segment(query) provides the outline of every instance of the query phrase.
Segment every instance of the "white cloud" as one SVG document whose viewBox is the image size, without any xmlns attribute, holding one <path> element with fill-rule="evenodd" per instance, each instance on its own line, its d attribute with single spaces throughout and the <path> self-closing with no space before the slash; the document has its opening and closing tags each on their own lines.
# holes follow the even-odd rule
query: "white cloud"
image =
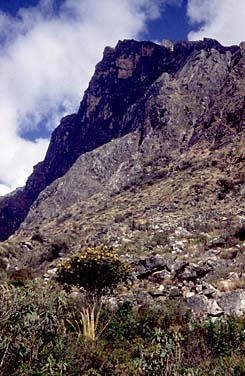
<svg viewBox="0 0 245 376">
<path fill-rule="evenodd" d="M 201 25 L 197 31 L 193 31 L 189 33 L 188 38 L 191 40 L 198 40 L 207 37 L 216 39 L 224 45 L 239 44 L 245 37 L 245 0 L 188 0 L 188 14 L 191 24 L 200 23 Z"/>
<path fill-rule="evenodd" d="M 145 29 L 147 20 L 159 17 L 161 8 L 168 0 L 65 0 L 58 14 L 53 11 L 53 0 L 42 0 L 38 6 L 20 10 L 17 17 L 14 18 L 0 12 L 0 129 L 1 133 L 0 144 L 0 195 L 5 193 L 24 183 L 27 177 L 32 171 L 32 166 L 43 158 L 48 145 L 48 140 L 40 139 L 33 141 L 28 141 L 19 136 L 25 131 L 33 129 L 49 114 L 50 119 L 47 125 L 52 130 L 57 124 L 57 119 L 66 114 L 76 110 L 96 64 L 101 57 L 105 45 L 115 45 L 118 39 L 133 38 Z"/>
</svg>

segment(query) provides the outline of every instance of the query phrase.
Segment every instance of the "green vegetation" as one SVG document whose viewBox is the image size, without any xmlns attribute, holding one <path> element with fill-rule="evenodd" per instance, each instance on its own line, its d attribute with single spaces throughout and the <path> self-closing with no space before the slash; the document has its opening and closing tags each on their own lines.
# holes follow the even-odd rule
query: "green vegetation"
<svg viewBox="0 0 245 376">
<path fill-rule="evenodd" d="M 208 375 L 219 376 L 243 376 L 245 371 L 244 354 L 244 322 L 242 318 L 229 317 L 215 321 L 195 321 L 183 304 L 168 300 L 161 308 L 145 306 L 138 307 L 127 300 L 112 310 L 105 303 L 101 309 L 98 331 L 102 334 L 94 341 L 88 341 L 84 335 L 81 314 L 82 302 L 79 297 L 64 291 L 54 282 L 45 283 L 41 280 L 27 282 L 21 286 L 14 286 L 6 282 L 1 283 L 0 330 L 0 376 L 48 375 L 97 376 L 121 375 L 134 376 L 159 376 L 163 375 L 180 376 L 204 376 Z"/>
</svg>

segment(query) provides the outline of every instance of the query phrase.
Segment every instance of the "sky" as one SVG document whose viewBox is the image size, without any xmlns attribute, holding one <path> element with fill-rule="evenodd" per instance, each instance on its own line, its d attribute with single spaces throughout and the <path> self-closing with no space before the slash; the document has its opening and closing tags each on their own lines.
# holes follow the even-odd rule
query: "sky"
<svg viewBox="0 0 245 376">
<path fill-rule="evenodd" d="M 64 115 L 77 111 L 84 92 L 93 73 L 95 65 L 101 58 L 105 46 L 115 46 L 119 39 L 151 40 L 160 43 L 164 38 L 174 41 L 183 40 L 200 40 L 204 37 L 215 38 L 225 45 L 238 44 L 245 39 L 245 0 L 239 0 L 0 0 L 0 170 L 0 196 L 24 185 L 27 178 L 31 173 L 34 165 L 44 158 L 49 142 L 50 134 Z"/>
</svg>

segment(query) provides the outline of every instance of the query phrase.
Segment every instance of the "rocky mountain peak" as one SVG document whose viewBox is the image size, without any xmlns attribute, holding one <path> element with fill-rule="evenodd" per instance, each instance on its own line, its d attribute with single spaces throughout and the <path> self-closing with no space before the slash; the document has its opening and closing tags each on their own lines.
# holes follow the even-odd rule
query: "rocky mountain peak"
<svg viewBox="0 0 245 376">
<path fill-rule="evenodd" d="M 143 150 L 150 150 L 152 144 L 156 145 L 156 139 L 163 150 L 172 150 L 191 147 L 199 142 L 207 142 L 217 146 L 229 140 L 244 129 L 244 86 L 241 81 L 244 64 L 243 45 L 239 46 L 224 47 L 213 39 L 205 39 L 194 43 L 185 41 L 174 44 L 171 48 L 150 42 L 129 40 L 119 41 L 115 48 L 105 47 L 102 61 L 95 67 L 95 72 L 83 97 L 78 113 L 66 116 L 52 134 L 50 144 L 44 161 L 36 165 L 24 188 L 0 200 L 0 240 L 4 240 L 16 231 L 25 218 L 31 206 L 41 192 L 56 179 L 64 175 L 81 155 L 96 149 L 112 140 L 134 132 L 138 132 L 138 146 Z"/>
</svg>

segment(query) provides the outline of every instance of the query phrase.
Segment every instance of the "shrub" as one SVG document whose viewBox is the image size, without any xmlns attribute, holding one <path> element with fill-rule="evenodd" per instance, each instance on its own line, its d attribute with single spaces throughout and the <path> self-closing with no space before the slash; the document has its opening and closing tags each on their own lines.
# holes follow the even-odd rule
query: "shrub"
<svg viewBox="0 0 245 376">
<path fill-rule="evenodd" d="M 168 234 L 165 232 L 156 232 L 152 237 L 150 241 L 151 245 L 154 246 L 161 245 L 165 245 L 167 241 L 168 237 Z"/>
<path fill-rule="evenodd" d="M 127 300 L 119 305 L 117 310 L 112 318 L 109 322 L 108 328 L 107 330 L 109 334 L 109 338 L 112 338 L 116 340 L 122 341 L 126 339 L 132 341 L 135 335 L 136 331 L 137 323 L 137 319 L 136 315 L 134 311 L 134 307 L 132 303 Z"/>
<path fill-rule="evenodd" d="M 231 352 L 237 345 L 242 339 L 241 331 L 239 326 L 232 317 L 225 319 L 214 322 L 210 321 L 207 326 L 208 336 L 208 346 L 212 351 L 215 357 L 223 357 L 230 354 Z"/>
<path fill-rule="evenodd" d="M 76 286 L 84 290 L 85 303 L 81 313 L 81 318 L 83 325 L 83 334 L 90 339 L 95 340 L 97 335 L 95 334 L 102 305 L 101 300 L 102 296 L 112 292 L 115 287 L 121 282 L 126 280 L 129 276 L 131 271 L 130 265 L 123 261 L 116 255 L 114 249 L 103 246 L 99 247 L 88 248 L 84 251 L 72 257 L 68 260 L 59 265 L 57 272 L 57 280 L 61 283 L 70 286 Z"/>
<path fill-rule="evenodd" d="M 52 374 L 55 370 L 57 375 L 64 368 L 64 345 L 65 341 L 64 318 L 70 315 L 67 303 L 65 296 L 60 295 L 58 289 L 54 286 L 41 285 L 38 281 L 30 282 L 24 287 L 16 287 L 6 284 L 0 285 L 1 300 L 0 317 L 0 375 L 26 375 L 35 374 L 30 371 L 38 370 L 41 372 L 36 374 Z"/>
<path fill-rule="evenodd" d="M 140 344 L 139 349 L 140 357 L 135 360 L 135 368 L 144 375 L 151 376 L 180 376 L 179 370 L 181 365 L 181 360 L 182 356 L 181 349 L 182 335 L 177 331 L 174 333 L 168 333 L 160 329 L 157 329 L 150 344 L 146 348 Z"/>
<path fill-rule="evenodd" d="M 77 286 L 84 289 L 91 298 L 100 298 L 101 296 L 111 292 L 119 283 L 126 280 L 130 276 L 131 269 L 130 265 L 123 261 L 116 255 L 114 250 L 105 246 L 99 247 L 88 248 L 84 251 L 72 257 L 68 260 L 59 265 L 57 272 L 57 279 L 61 284 Z"/>
</svg>

